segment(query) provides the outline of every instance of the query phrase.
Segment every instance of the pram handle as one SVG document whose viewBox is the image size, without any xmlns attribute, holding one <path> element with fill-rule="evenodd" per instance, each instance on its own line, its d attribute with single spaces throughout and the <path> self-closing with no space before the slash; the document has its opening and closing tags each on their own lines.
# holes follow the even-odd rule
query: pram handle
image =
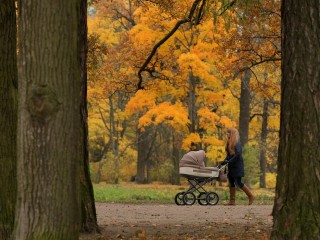
<svg viewBox="0 0 320 240">
<path fill-rule="evenodd" d="M 220 171 L 226 168 L 228 164 L 228 163 L 221 166 L 220 164 L 216 167 L 219 168 L 219 172 Z"/>
</svg>

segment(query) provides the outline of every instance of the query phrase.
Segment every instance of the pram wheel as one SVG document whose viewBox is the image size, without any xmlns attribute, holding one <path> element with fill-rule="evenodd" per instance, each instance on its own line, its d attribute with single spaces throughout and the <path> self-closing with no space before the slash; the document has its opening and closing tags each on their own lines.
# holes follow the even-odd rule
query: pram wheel
<svg viewBox="0 0 320 240">
<path fill-rule="evenodd" d="M 175 199 L 175 203 L 178 205 L 184 205 L 183 198 L 183 196 L 185 192 L 180 192 L 176 194 Z"/>
<path fill-rule="evenodd" d="M 198 197 L 198 201 L 199 205 L 208 205 L 206 198 L 206 192 L 201 192 Z"/>
<path fill-rule="evenodd" d="M 206 201 L 208 205 L 216 205 L 219 201 L 219 197 L 217 193 L 213 192 L 208 192 L 206 195 Z"/>
<path fill-rule="evenodd" d="M 193 205 L 195 203 L 196 199 L 195 195 L 191 192 L 186 192 L 185 194 L 184 192 L 183 199 L 183 203 L 186 205 Z"/>
</svg>

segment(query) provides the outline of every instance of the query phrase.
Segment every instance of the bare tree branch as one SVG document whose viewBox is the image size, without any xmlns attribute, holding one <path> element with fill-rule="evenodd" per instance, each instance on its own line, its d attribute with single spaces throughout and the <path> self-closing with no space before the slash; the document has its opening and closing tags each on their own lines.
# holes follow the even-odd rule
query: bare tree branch
<svg viewBox="0 0 320 240">
<path fill-rule="evenodd" d="M 230 8 L 238 1 L 236 0 L 232 0 L 234 1 L 229 2 L 220 8 L 223 10 L 220 12 L 219 16 L 221 16 Z"/>
<path fill-rule="evenodd" d="M 257 114 L 254 114 L 250 116 L 250 121 L 249 119 L 250 123 L 252 119 L 257 116 L 263 116 L 263 114 L 259 113 L 255 113 Z"/>
<path fill-rule="evenodd" d="M 193 17 L 198 5 L 202 1 L 206 1 L 204 0 L 195 0 L 190 10 L 188 17 L 184 19 L 178 21 L 169 33 L 162 38 L 153 48 L 150 54 L 144 63 L 141 67 L 138 72 L 139 81 L 137 85 L 137 89 L 142 89 L 144 88 L 142 85 L 143 80 L 142 77 L 142 72 L 147 71 L 147 67 L 148 65 L 151 61 L 153 57 L 156 53 L 158 48 L 168 40 L 178 29 L 181 25 L 185 23 L 192 22 Z M 203 8 L 200 8 L 199 13 L 198 11 L 198 16 L 200 16 L 200 10 L 203 11 Z"/>
</svg>

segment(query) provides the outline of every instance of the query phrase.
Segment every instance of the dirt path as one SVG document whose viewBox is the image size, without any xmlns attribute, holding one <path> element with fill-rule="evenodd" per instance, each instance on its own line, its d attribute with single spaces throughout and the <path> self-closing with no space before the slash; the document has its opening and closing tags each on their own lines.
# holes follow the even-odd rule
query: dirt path
<svg viewBox="0 0 320 240">
<path fill-rule="evenodd" d="M 272 218 L 270 215 L 272 211 L 272 206 L 268 205 L 261 205 L 247 206 L 243 205 L 233 206 L 225 206 L 221 205 L 211 206 L 202 206 L 198 205 L 188 206 L 167 205 L 155 204 L 126 204 L 96 203 L 98 222 L 102 229 L 102 236 L 94 239 L 268 239 L 269 237 L 272 225 Z M 88 239 L 85 235 L 82 239 Z"/>
</svg>

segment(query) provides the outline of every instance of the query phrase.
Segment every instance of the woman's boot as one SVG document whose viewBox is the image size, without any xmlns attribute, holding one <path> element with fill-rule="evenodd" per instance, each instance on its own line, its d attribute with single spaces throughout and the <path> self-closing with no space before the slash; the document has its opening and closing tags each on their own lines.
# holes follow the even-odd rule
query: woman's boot
<svg viewBox="0 0 320 240">
<path fill-rule="evenodd" d="M 235 187 L 229 187 L 230 197 L 229 203 L 225 205 L 235 205 L 235 201 L 236 189 Z"/>
<path fill-rule="evenodd" d="M 245 184 L 242 188 L 242 189 L 246 194 L 248 197 L 249 201 L 248 205 L 251 205 L 253 202 L 255 198 L 251 191 L 250 190 Z"/>
</svg>

